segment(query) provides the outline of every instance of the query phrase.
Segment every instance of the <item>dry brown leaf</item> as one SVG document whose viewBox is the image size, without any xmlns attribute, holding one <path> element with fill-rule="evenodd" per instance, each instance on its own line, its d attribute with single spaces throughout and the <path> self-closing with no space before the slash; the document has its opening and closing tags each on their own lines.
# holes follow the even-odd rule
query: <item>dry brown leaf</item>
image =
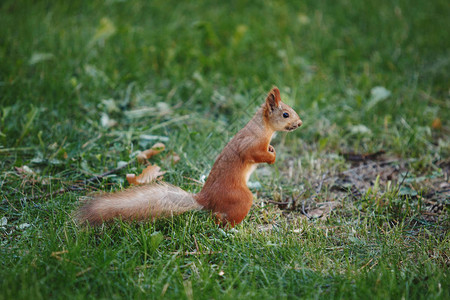
<svg viewBox="0 0 450 300">
<path fill-rule="evenodd" d="M 438 130 L 442 129 L 442 122 L 440 118 L 435 118 L 432 123 L 432 128 Z"/>
<path fill-rule="evenodd" d="M 273 225 L 271 224 L 264 224 L 260 225 L 256 225 L 258 226 L 256 227 L 259 231 L 264 232 L 269 232 L 273 230 Z"/>
<path fill-rule="evenodd" d="M 162 143 L 155 143 L 151 148 L 144 151 L 143 151 L 137 155 L 137 158 L 138 162 L 142 164 L 147 162 L 147 160 L 163 151 L 165 149 L 165 145 Z"/>
<path fill-rule="evenodd" d="M 131 184 L 139 185 L 142 184 L 147 184 L 152 182 L 159 178 L 166 173 L 164 172 L 166 171 L 161 171 L 160 167 L 156 165 L 148 165 L 142 172 L 138 177 L 134 174 L 128 174 L 127 173 L 126 178 L 130 185 Z"/>
<path fill-rule="evenodd" d="M 135 184 L 136 182 L 136 175 L 134 174 L 126 174 L 126 178 L 129 184 L 132 185 L 130 184 Z"/>
<path fill-rule="evenodd" d="M 49 182 L 49 180 L 40 176 L 34 171 L 26 165 L 21 166 L 23 167 L 15 167 L 15 169 L 17 173 L 22 179 L 32 182 L 38 182 L 42 184 L 48 184 Z"/>
<path fill-rule="evenodd" d="M 340 203 L 337 201 L 330 201 L 332 202 L 318 203 L 318 205 L 319 207 L 312 210 L 308 212 L 309 217 L 314 218 L 323 218 L 327 216 L 331 211 L 340 206 Z"/>
<path fill-rule="evenodd" d="M 179 162 L 180 161 L 180 157 L 177 153 L 173 152 L 170 156 L 170 159 L 173 164 L 175 164 Z"/>
<path fill-rule="evenodd" d="M 32 170 L 32 169 L 25 165 L 21 166 L 23 167 L 15 167 L 16 173 L 23 176 L 21 177 L 25 177 L 29 176 L 34 177 L 38 175 Z"/>
<path fill-rule="evenodd" d="M 309 217 L 312 218 L 318 218 L 323 216 L 324 212 L 322 209 L 317 208 L 315 209 L 314 209 L 308 212 Z"/>
</svg>

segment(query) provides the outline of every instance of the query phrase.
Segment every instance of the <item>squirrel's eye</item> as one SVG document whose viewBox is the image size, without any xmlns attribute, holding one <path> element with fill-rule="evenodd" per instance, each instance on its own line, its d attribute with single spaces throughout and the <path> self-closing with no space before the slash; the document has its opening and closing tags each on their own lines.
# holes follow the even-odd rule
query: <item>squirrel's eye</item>
<svg viewBox="0 0 450 300">
<path fill-rule="evenodd" d="M 289 117 L 289 113 L 285 112 L 284 111 L 283 116 L 284 118 L 288 118 Z"/>
</svg>

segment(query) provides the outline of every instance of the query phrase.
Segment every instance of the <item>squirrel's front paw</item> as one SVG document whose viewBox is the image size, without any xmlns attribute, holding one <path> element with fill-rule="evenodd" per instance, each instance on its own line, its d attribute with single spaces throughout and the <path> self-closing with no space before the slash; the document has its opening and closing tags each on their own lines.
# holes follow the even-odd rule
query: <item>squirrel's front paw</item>
<svg viewBox="0 0 450 300">
<path fill-rule="evenodd" d="M 276 158 L 276 153 L 274 147 L 271 145 L 269 145 L 268 150 L 269 154 L 270 152 L 270 157 L 268 161 L 267 162 L 267 163 L 272 164 L 275 162 Z"/>
</svg>

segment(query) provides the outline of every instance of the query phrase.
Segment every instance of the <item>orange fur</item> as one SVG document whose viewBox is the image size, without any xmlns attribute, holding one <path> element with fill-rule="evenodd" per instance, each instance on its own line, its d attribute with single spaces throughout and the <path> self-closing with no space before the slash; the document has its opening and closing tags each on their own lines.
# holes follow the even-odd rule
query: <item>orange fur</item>
<svg viewBox="0 0 450 300">
<path fill-rule="evenodd" d="M 87 221 L 92 224 L 96 224 L 119 217 L 125 220 L 139 220 L 165 216 L 184 212 L 193 209 L 202 209 L 210 211 L 214 214 L 218 223 L 232 227 L 241 222 L 248 213 L 252 204 L 253 195 L 247 186 L 247 181 L 257 164 L 262 163 L 274 164 L 276 157 L 276 153 L 270 142 L 275 131 L 291 131 L 301 126 L 302 122 L 295 111 L 281 101 L 279 89 L 275 87 L 269 93 L 265 102 L 246 126 L 237 133 L 225 147 L 216 160 L 202 190 L 197 195 L 192 195 L 173 186 L 155 184 L 126 190 L 122 192 L 100 196 L 95 196 L 81 207 L 78 212 L 78 219 L 83 222 Z M 288 118 L 282 115 L 288 113 Z"/>
<path fill-rule="evenodd" d="M 188 193 L 177 187 L 166 183 L 155 183 L 155 184 L 133 187 L 120 192 L 112 193 L 100 194 L 87 198 L 76 213 L 76 217 L 80 223 L 88 222 L 92 225 L 98 225 L 105 221 L 111 220 L 115 218 L 120 218 L 124 220 L 135 220 L 139 221 L 161 217 L 167 217 L 192 210 L 201 210 L 203 207 L 197 203 L 192 194 Z"/>
</svg>

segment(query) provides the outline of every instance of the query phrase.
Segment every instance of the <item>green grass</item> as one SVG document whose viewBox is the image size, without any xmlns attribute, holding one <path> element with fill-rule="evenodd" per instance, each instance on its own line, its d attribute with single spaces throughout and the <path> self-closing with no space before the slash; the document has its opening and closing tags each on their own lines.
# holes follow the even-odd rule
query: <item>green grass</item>
<svg viewBox="0 0 450 300">
<path fill-rule="evenodd" d="M 267 1 L 252 3 L 248 1 L 196 2 L 161 1 L 4 1 L 0 5 L 0 219 L 1 248 L 0 299 L 84 298 L 208 298 L 401 298 L 448 299 L 450 292 L 450 224 L 448 216 L 449 129 L 450 7 L 446 1 Z M 277 152 L 277 164 L 258 171 L 250 180 L 261 184 L 251 212 L 235 232 L 218 229 L 206 213 L 189 213 L 172 219 L 143 224 L 125 224 L 117 222 L 94 229 L 76 227 L 70 215 L 87 191 L 52 193 L 117 167 L 161 139 L 167 150 L 152 160 L 167 172 L 163 179 L 195 193 L 201 188 L 196 181 L 207 174 L 215 158 L 230 137 L 246 123 L 273 84 L 279 86 L 284 100 L 298 111 L 305 125 L 293 133 L 278 135 L 273 142 Z M 353 166 L 342 153 L 372 153 L 383 150 L 389 159 L 397 158 L 394 180 L 377 173 L 364 181 L 369 186 L 354 198 L 347 192 L 338 197 L 331 185 L 317 186 L 323 176 L 338 176 Z M 306 219 L 300 205 L 289 210 L 266 201 L 292 201 L 303 191 L 299 201 L 309 206 L 332 201 L 341 203 L 326 218 Z M 133 163 L 123 171 L 87 186 L 89 190 L 113 191 L 126 187 L 124 174 L 141 172 L 142 166 Z M 170 159 L 173 152 L 182 158 L 175 166 Z M 435 202 L 441 206 L 437 213 L 429 207 Z M 34 174 L 16 170 L 26 165 Z"/>
</svg>

